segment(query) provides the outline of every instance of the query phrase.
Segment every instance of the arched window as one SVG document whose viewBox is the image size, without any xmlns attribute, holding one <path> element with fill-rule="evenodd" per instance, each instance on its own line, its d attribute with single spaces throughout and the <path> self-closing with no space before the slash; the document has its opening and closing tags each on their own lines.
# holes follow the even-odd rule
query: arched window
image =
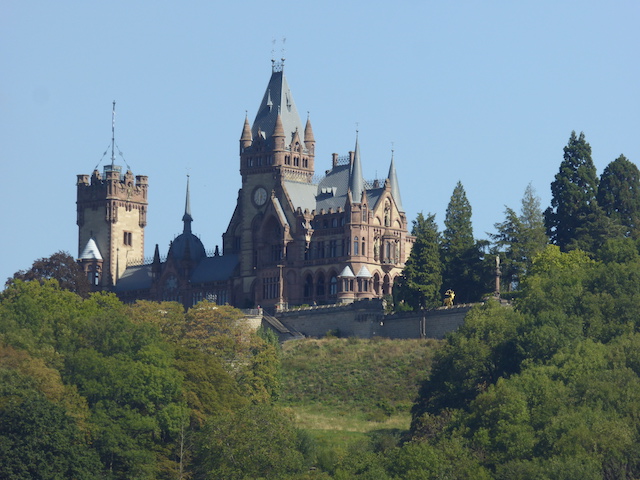
<svg viewBox="0 0 640 480">
<path fill-rule="evenodd" d="M 306 298 L 310 298 L 312 294 L 313 290 L 313 282 L 312 275 L 308 274 L 305 279 L 303 296 Z"/>
<path fill-rule="evenodd" d="M 321 274 L 318 276 L 316 288 L 316 294 L 319 298 L 325 295 L 325 285 L 324 276 L 325 275 Z"/>
<path fill-rule="evenodd" d="M 362 255 L 366 255 L 366 247 L 365 240 L 363 237 L 361 245 L 361 249 Z"/>
<path fill-rule="evenodd" d="M 333 296 L 337 295 L 337 285 L 338 287 L 337 277 L 333 273 L 330 278 L 329 289 L 329 293 L 332 297 Z"/>
<path fill-rule="evenodd" d="M 355 237 L 353 244 L 353 255 L 359 255 L 359 242 L 358 237 Z"/>
<path fill-rule="evenodd" d="M 362 208 L 362 222 L 365 223 L 367 222 L 367 217 L 368 217 L 367 213 L 367 209 L 366 205 L 363 205 Z"/>
</svg>

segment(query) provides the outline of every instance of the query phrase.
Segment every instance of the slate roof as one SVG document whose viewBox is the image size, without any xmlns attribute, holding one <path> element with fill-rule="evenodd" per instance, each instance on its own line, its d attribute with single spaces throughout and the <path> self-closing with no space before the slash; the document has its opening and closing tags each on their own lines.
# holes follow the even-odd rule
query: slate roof
<svg viewBox="0 0 640 480">
<path fill-rule="evenodd" d="M 273 133 L 278 113 L 280 114 L 283 127 L 285 134 L 285 144 L 290 144 L 294 132 L 298 130 L 300 137 L 303 138 L 304 132 L 292 94 L 283 71 L 274 68 L 268 85 L 252 126 L 252 134 L 254 141 L 258 136 L 258 130 L 262 131 L 265 135 L 264 139 L 270 139 Z"/>
<path fill-rule="evenodd" d="M 284 183 L 286 190 L 292 202 L 294 210 L 300 207 L 304 213 L 306 208 L 310 211 L 316 209 L 316 199 L 317 185 L 312 183 L 298 182 L 289 180 L 285 180 Z"/>
<path fill-rule="evenodd" d="M 219 282 L 228 280 L 233 274 L 238 264 L 238 256 L 234 254 L 228 254 L 223 256 L 203 257 L 193 271 L 190 280 L 192 284 Z M 147 290 L 151 288 L 152 284 L 152 264 L 129 266 L 118 281 L 114 289 L 117 292 L 124 292 L 136 290 Z"/>
<path fill-rule="evenodd" d="M 238 254 L 227 254 L 219 256 L 207 257 L 202 259 L 194 270 L 191 276 L 191 284 L 204 283 L 224 281 L 229 279 L 233 274 L 239 262 Z"/>
<path fill-rule="evenodd" d="M 93 238 L 90 238 L 80 256 L 80 260 L 103 260 L 99 250 Z"/>
<path fill-rule="evenodd" d="M 123 292 L 135 290 L 143 290 L 151 288 L 152 282 L 152 265 L 148 265 L 128 266 L 114 287 L 115 292 Z"/>
<path fill-rule="evenodd" d="M 326 211 L 330 208 L 336 209 L 340 207 L 344 208 L 347 200 L 347 192 L 349 187 L 350 171 L 350 164 L 338 165 L 328 172 L 326 176 L 321 179 L 317 186 L 317 200 L 316 211 L 323 209 Z"/>
</svg>

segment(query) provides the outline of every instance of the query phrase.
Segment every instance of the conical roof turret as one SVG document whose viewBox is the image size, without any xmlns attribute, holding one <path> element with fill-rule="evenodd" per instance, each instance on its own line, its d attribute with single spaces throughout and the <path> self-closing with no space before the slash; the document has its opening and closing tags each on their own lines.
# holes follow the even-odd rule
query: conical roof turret
<svg viewBox="0 0 640 480">
<path fill-rule="evenodd" d="M 272 136 L 275 137 L 285 137 L 285 133 L 282 121 L 281 114 L 280 116 L 279 112 L 276 118 L 273 132 Z"/>
<path fill-rule="evenodd" d="M 391 189 L 391 193 L 394 199 L 396 204 L 399 211 L 404 212 L 403 208 L 400 194 L 400 190 L 395 167 L 394 162 L 394 156 L 392 151 L 392 154 L 388 177 Z"/>
<path fill-rule="evenodd" d="M 304 132 L 304 140 L 305 144 L 307 144 L 315 142 L 315 140 L 311 124 L 310 119 L 308 116 L 307 119 Z"/>
<path fill-rule="evenodd" d="M 243 127 L 243 129 L 240 141 L 245 147 L 251 144 L 252 140 L 251 126 L 250 126 L 247 115 L 245 115 L 245 119 Z"/>
<path fill-rule="evenodd" d="M 353 162 L 351 166 L 349 186 L 352 196 L 353 203 L 360 203 L 362 199 L 362 193 L 364 189 L 364 180 L 362 174 L 358 136 L 356 136 L 356 143 Z"/>
<path fill-rule="evenodd" d="M 97 260 L 101 261 L 103 259 L 95 241 L 93 237 L 88 240 L 88 241 L 80 256 L 80 260 Z"/>
<path fill-rule="evenodd" d="M 282 63 L 278 63 L 273 66 L 270 80 L 257 113 L 251 129 L 253 139 L 258 138 L 259 132 L 262 132 L 263 138 L 267 139 L 273 136 L 275 129 L 277 119 L 279 115 L 283 129 L 285 140 L 285 144 L 289 144 L 293 135 L 296 130 L 303 132 L 302 124 L 290 89 L 285 76 Z"/>
</svg>

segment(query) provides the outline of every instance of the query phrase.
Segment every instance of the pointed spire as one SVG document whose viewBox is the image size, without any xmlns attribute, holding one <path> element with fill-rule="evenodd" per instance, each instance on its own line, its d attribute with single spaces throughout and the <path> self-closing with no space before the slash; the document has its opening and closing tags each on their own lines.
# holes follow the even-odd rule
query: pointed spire
<svg viewBox="0 0 640 480">
<path fill-rule="evenodd" d="M 349 185 L 353 198 L 353 203 L 360 203 L 362 198 L 362 193 L 364 189 L 364 182 L 362 174 L 358 136 L 358 132 L 356 132 L 356 143 L 353 163 L 351 167 Z"/>
<path fill-rule="evenodd" d="M 304 136 L 304 142 L 307 147 L 309 147 L 308 143 L 309 144 L 315 142 L 313 131 L 311 125 L 310 119 L 308 115 L 305 127 Z"/>
<path fill-rule="evenodd" d="M 391 189 L 391 193 L 394 199 L 396 204 L 399 211 L 404 212 L 403 208 L 400 194 L 400 190 L 395 167 L 394 162 L 394 152 L 392 149 L 392 154 L 388 177 Z"/>
<path fill-rule="evenodd" d="M 258 138 L 258 131 L 265 132 L 265 138 L 270 138 L 274 133 L 276 117 L 280 115 L 286 144 L 289 144 L 292 135 L 297 128 L 299 132 L 303 132 L 303 126 L 297 111 L 296 105 L 282 68 L 278 68 L 279 64 L 275 64 L 271 76 L 252 126 L 252 130 L 253 138 Z"/>
<path fill-rule="evenodd" d="M 267 102 L 266 104 L 270 111 L 272 109 L 273 103 L 271 97 L 271 92 L 269 88 L 268 93 L 268 97 Z"/>
<path fill-rule="evenodd" d="M 276 118 L 273 134 L 272 137 L 285 137 L 285 134 L 280 113 L 279 112 Z"/>
<path fill-rule="evenodd" d="M 160 264 L 160 256 L 158 243 L 157 245 L 156 243 L 153 258 L 153 264 Z"/>
<path fill-rule="evenodd" d="M 190 202 L 189 177 L 189 175 L 187 175 L 187 187 L 186 191 L 185 212 L 182 219 L 183 223 L 184 221 L 184 226 L 183 233 L 191 233 L 191 223 L 193 219 L 191 215 Z"/>
<path fill-rule="evenodd" d="M 245 119 L 243 127 L 242 135 L 240 140 L 243 145 L 243 146 L 247 146 L 251 144 L 252 140 L 251 127 L 249 122 L 247 112 L 245 115 Z"/>
</svg>

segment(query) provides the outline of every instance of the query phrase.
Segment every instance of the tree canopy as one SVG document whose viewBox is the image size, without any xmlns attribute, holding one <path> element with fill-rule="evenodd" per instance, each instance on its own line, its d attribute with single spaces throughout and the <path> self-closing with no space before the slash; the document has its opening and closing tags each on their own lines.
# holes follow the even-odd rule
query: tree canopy
<svg viewBox="0 0 640 480">
<path fill-rule="evenodd" d="M 430 214 L 425 218 L 420 212 L 413 224 L 412 234 L 416 238 L 401 277 L 394 282 L 394 300 L 396 304 L 404 304 L 409 306 L 413 309 L 428 308 L 439 306 L 441 302 L 440 291 L 442 283 L 442 266 L 440 256 L 440 237 L 434 215 Z"/>
<path fill-rule="evenodd" d="M 551 186 L 551 205 L 544 213 L 547 233 L 553 243 L 565 250 L 569 247 L 570 243 L 578 238 L 578 229 L 585 220 L 589 214 L 593 214 L 597 205 L 596 198 L 598 186 L 598 179 L 591 155 L 591 147 L 586 140 L 583 131 L 578 136 L 573 130 L 568 143 L 564 148 L 563 160 Z"/>
<path fill-rule="evenodd" d="M 29 281 L 36 280 L 41 282 L 46 280 L 53 279 L 57 280 L 62 288 L 76 293 L 84 297 L 88 295 L 90 286 L 87 278 L 82 269 L 71 255 L 63 251 L 59 251 L 48 257 L 41 258 L 34 261 L 31 268 L 27 270 L 20 270 L 7 280 L 6 285 L 8 285 L 15 280 Z"/>
</svg>

